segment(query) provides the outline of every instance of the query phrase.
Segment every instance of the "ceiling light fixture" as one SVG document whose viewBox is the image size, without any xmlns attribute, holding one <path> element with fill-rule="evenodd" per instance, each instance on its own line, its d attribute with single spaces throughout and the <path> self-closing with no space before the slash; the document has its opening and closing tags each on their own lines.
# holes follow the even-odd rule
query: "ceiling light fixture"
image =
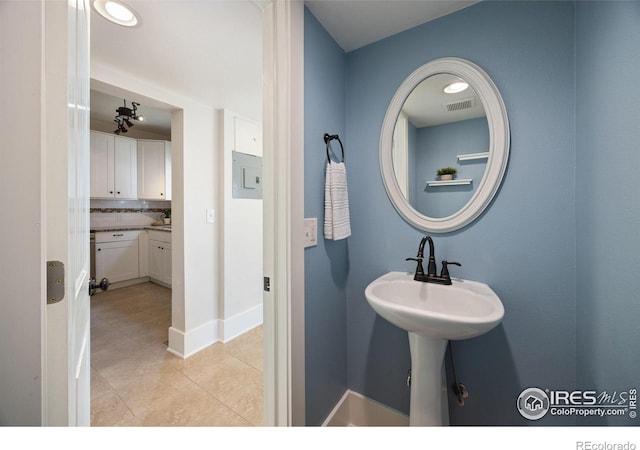
<svg viewBox="0 0 640 450">
<path fill-rule="evenodd" d="M 134 27 L 141 24 L 141 18 L 132 8 L 119 0 L 94 0 L 92 4 L 94 8 L 101 16 L 110 21 L 119 25 L 129 27 Z"/>
<path fill-rule="evenodd" d="M 140 122 L 144 121 L 144 117 L 137 114 L 137 108 L 140 104 L 132 101 L 132 108 L 128 108 L 126 104 L 126 98 L 124 101 L 124 106 L 116 109 L 117 114 L 114 120 L 117 123 L 118 127 L 113 133 L 118 134 L 129 132 L 125 125 L 130 128 L 135 124 L 130 120 L 132 119 Z"/>
<path fill-rule="evenodd" d="M 467 89 L 469 85 L 467 82 L 460 80 L 453 82 L 449 84 L 444 88 L 444 92 L 450 94 L 458 93 L 463 91 Z"/>
</svg>

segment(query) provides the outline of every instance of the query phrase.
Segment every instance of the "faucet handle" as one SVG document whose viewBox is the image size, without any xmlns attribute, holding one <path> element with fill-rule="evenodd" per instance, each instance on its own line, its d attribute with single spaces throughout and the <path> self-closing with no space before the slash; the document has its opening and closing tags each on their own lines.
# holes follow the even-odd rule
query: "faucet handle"
<svg viewBox="0 0 640 450">
<path fill-rule="evenodd" d="M 422 263 L 423 259 L 422 257 L 417 257 L 415 258 L 407 258 L 404 260 L 409 261 L 416 261 L 417 265 L 414 279 L 417 279 L 424 276 L 424 271 Z"/>
<path fill-rule="evenodd" d="M 442 278 L 450 278 L 450 275 L 448 269 L 448 265 L 451 265 L 462 266 L 460 263 L 456 262 L 450 262 L 443 260 L 442 263 L 442 268 L 440 276 Z"/>
</svg>

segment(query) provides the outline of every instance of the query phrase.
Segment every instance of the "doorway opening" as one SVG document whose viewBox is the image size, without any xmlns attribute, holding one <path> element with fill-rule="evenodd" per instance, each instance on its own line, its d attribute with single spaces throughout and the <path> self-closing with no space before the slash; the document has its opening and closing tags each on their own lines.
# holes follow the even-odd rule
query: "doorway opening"
<svg viewBox="0 0 640 450">
<path fill-rule="evenodd" d="M 180 262 L 179 255 L 184 255 L 185 231 L 189 224 L 183 212 L 185 199 L 182 177 L 173 171 L 171 200 L 147 199 L 91 199 L 91 229 L 110 238 L 123 239 L 132 234 L 137 248 L 138 272 L 123 280 L 121 275 L 132 272 L 123 269 L 133 258 L 135 251 L 120 243 L 114 245 L 119 256 L 112 258 L 116 276 L 112 288 L 91 298 L 92 332 L 91 424 L 95 426 L 140 425 L 168 426 L 173 425 L 244 426 L 263 425 L 262 327 L 258 326 L 227 342 L 208 343 L 204 348 L 192 353 L 180 340 L 172 343 L 171 338 L 186 329 L 185 301 L 199 301 L 184 294 L 184 282 L 189 265 Z M 112 135 L 117 125 L 107 122 L 114 107 L 101 107 L 105 101 L 134 101 L 140 104 L 137 111 L 145 115 L 145 125 L 164 121 L 165 125 L 148 131 L 137 124 L 130 128 L 125 140 L 134 140 L 138 143 L 169 142 L 179 153 L 184 147 L 184 113 L 182 109 L 106 83 L 92 80 L 92 132 Z M 168 249 L 169 279 L 158 274 L 158 260 L 166 259 Z M 171 211 L 171 225 L 154 226 L 166 209 Z M 104 263 L 97 262 L 97 277 L 99 281 L 104 274 Z M 181 165 L 180 159 L 168 158 L 166 165 Z M 110 250 L 96 245 L 97 260 L 102 253 Z M 210 184 L 218 182 L 211 176 Z M 176 410 L 185 412 L 176 416 Z M 214 315 L 220 311 L 209 311 Z"/>
</svg>

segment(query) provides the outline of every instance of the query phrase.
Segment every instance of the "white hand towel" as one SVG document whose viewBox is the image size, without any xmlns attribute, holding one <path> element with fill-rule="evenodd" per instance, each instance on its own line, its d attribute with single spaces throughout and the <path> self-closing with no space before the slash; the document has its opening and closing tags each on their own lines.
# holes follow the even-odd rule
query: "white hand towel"
<svg viewBox="0 0 640 450">
<path fill-rule="evenodd" d="M 349 209 L 346 167 L 343 162 L 337 163 L 332 162 L 327 164 L 325 182 L 325 204 L 324 233 L 325 239 L 340 240 L 349 237 L 351 233 Z"/>
</svg>

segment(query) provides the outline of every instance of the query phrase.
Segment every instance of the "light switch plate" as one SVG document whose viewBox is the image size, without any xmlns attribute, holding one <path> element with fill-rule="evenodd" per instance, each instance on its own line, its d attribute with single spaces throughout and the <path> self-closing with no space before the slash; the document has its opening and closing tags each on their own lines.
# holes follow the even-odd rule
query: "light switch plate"
<svg viewBox="0 0 640 450">
<path fill-rule="evenodd" d="M 207 208 L 206 211 L 206 219 L 207 223 L 215 223 L 215 209 L 211 208 Z"/>
<path fill-rule="evenodd" d="M 305 218 L 304 221 L 305 243 L 305 248 L 310 247 L 317 245 L 317 218 Z"/>
</svg>

